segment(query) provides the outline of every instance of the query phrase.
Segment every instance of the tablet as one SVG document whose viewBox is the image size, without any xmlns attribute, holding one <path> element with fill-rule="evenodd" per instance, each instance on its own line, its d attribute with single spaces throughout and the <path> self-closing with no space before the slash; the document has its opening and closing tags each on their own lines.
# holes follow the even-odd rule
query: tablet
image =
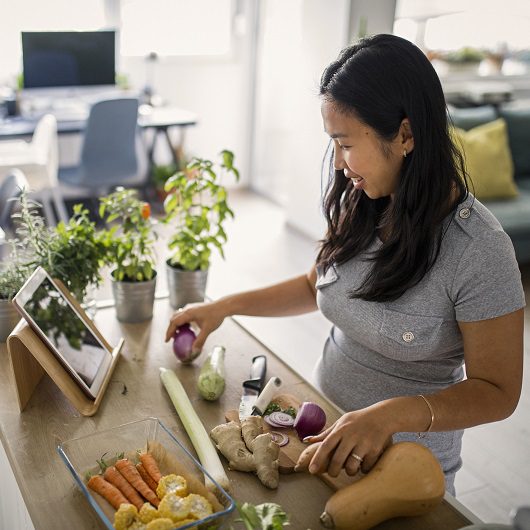
<svg viewBox="0 0 530 530">
<path fill-rule="evenodd" d="M 112 353 L 92 331 L 78 310 L 67 298 L 60 288 L 42 267 L 38 267 L 13 299 L 13 304 L 34 331 L 38 334 L 45 344 L 88 397 L 92 399 L 96 398 L 113 359 Z"/>
</svg>

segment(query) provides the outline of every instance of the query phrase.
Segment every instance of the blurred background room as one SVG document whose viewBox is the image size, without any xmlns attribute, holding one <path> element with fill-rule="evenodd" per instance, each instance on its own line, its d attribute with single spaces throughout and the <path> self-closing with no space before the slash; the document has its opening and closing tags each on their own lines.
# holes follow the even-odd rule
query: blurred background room
<svg viewBox="0 0 530 530">
<path fill-rule="evenodd" d="M 394 33 L 414 42 L 426 53 L 440 77 L 453 122 L 464 131 L 501 116 L 508 122 L 509 150 L 517 198 L 476 194 L 493 210 L 514 242 L 526 292 L 530 294 L 530 2 L 526 0 L 204 0 L 19 0 L 4 4 L 0 18 L 0 186 L 14 168 L 21 169 L 50 227 L 71 216 L 74 204 L 82 200 L 97 217 L 96 199 L 116 186 L 134 187 L 150 205 L 155 219 L 163 214 L 164 182 L 195 156 L 214 159 L 223 148 L 232 151 L 241 176 L 238 182 L 227 181 L 234 218 L 228 222 L 225 259 L 213 255 L 206 296 L 214 299 L 235 291 L 269 284 L 310 270 L 325 228 L 320 202 L 326 181 L 322 169 L 328 141 L 321 122 L 318 86 L 323 69 L 343 47 L 361 37 L 377 33 Z M 463 466 L 456 479 L 457 499 L 485 521 L 509 523 L 512 509 L 530 502 L 530 371 L 526 365 L 523 392 L 517 412 L 505 422 L 468 429 L 464 437 Z M 298 317 L 268 318 L 243 317 L 236 319 L 309 381 L 331 324 L 317 313 Z M 130 132 L 125 127 L 127 108 L 96 111 L 101 100 L 137 100 Z M 0 239 L 8 239 L 13 228 L 1 214 L 9 206 L 4 196 L 0 205 Z M 81 62 L 76 66 L 62 61 L 56 50 L 66 45 Z M 101 305 L 110 303 L 110 286 L 105 283 L 95 295 Z M 159 226 L 158 259 L 165 259 L 164 226 Z M 110 145 L 97 145 L 102 130 L 113 131 Z M 157 289 L 158 297 L 167 295 L 166 279 L 160 274 Z M 11 472 L 4 455 L 0 453 L 0 475 Z M 90 172 L 109 176 L 96 183 Z M 127 148 L 121 141 L 129 134 L 133 140 Z M 127 149 L 135 169 L 127 168 Z M 49 65 L 43 68 L 42 53 L 46 54 Z M 530 349 L 525 347 L 525 360 L 529 361 Z"/>
</svg>

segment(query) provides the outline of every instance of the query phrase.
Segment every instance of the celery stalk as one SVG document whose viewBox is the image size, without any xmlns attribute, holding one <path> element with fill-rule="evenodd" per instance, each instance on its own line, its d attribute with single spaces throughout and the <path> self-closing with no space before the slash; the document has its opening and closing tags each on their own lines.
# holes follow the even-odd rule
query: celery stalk
<svg viewBox="0 0 530 530">
<path fill-rule="evenodd" d="M 216 450 L 209 436 L 189 399 L 183 386 L 174 371 L 160 367 L 160 376 L 163 383 L 186 431 L 196 451 L 201 464 L 217 483 L 224 489 L 228 491 L 230 487 L 230 483 Z M 207 477 L 206 485 L 211 491 L 215 491 L 215 486 Z"/>
</svg>

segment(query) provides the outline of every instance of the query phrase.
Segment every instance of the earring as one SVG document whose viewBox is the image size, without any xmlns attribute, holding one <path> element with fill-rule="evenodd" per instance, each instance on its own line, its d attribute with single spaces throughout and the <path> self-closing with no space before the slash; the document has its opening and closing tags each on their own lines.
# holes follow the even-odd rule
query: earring
<svg viewBox="0 0 530 530">
<path fill-rule="evenodd" d="M 406 158 L 407 156 L 407 152 L 405 148 L 403 152 L 403 157 Z"/>
</svg>

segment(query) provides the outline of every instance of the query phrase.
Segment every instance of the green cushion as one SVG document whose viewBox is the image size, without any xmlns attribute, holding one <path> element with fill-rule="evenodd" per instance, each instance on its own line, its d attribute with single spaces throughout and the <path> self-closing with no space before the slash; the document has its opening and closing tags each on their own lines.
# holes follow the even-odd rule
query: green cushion
<svg viewBox="0 0 530 530">
<path fill-rule="evenodd" d="M 506 121 L 508 129 L 508 133 L 515 174 L 518 179 L 524 174 L 530 174 L 530 106 L 526 107 L 512 107 L 501 107 L 499 112 L 501 117 Z"/>
<path fill-rule="evenodd" d="M 449 115 L 455 126 L 465 131 L 494 120 L 498 117 L 495 108 L 489 104 L 485 106 L 466 108 L 449 107 Z"/>
</svg>

